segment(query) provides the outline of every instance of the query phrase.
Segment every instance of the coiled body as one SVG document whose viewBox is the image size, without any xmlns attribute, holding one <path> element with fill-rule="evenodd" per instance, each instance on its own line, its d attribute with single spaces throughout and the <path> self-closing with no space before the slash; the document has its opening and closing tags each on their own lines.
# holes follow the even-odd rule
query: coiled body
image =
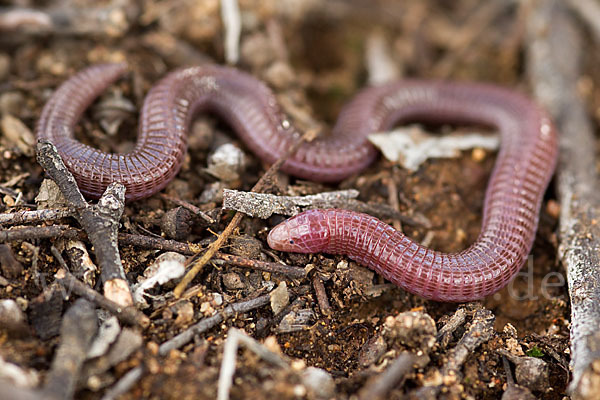
<svg viewBox="0 0 600 400">
<path fill-rule="evenodd" d="M 37 125 L 37 138 L 51 141 L 57 148 L 66 165 L 73 174 L 83 194 L 90 198 L 98 198 L 111 182 L 121 182 L 127 187 L 126 199 L 130 201 L 150 196 L 165 187 L 179 171 L 185 155 L 187 144 L 187 132 L 190 122 L 197 113 L 204 111 L 215 113 L 226 121 L 252 151 L 262 159 L 271 163 L 279 159 L 300 135 L 281 112 L 274 95 L 264 84 L 250 75 L 234 69 L 212 65 L 187 68 L 172 72 L 155 85 L 146 96 L 140 116 L 138 139 L 134 150 L 127 154 L 106 153 L 81 143 L 73 137 L 74 126 L 84 111 L 103 90 L 127 70 L 126 64 L 101 64 L 84 69 L 61 85 L 46 104 Z M 350 104 L 329 136 L 302 146 L 282 167 L 283 171 L 303 178 L 326 182 L 338 181 L 361 170 L 373 161 L 377 154 L 365 136 L 373 132 L 372 120 L 360 117 L 366 112 Z"/>
<path fill-rule="evenodd" d="M 345 254 L 380 273 L 393 282 L 409 291 L 427 298 L 444 301 L 466 301 L 481 298 L 503 287 L 523 265 L 533 243 L 543 194 L 552 175 L 557 157 L 557 138 L 553 125 L 546 114 L 525 97 L 508 90 L 489 85 L 415 81 L 404 81 L 363 90 L 343 110 L 330 135 L 302 146 L 281 168 L 286 172 L 307 179 L 326 182 L 340 180 L 363 169 L 374 160 L 377 151 L 366 141 L 369 133 L 386 130 L 398 123 L 408 121 L 470 123 L 495 127 L 501 132 L 501 148 L 486 192 L 482 229 L 477 241 L 462 253 L 447 254 L 427 249 L 372 217 L 340 210 L 314 210 L 299 215 L 274 228 L 269 235 L 269 244 L 277 250 Z M 128 154 L 109 154 L 79 143 L 73 136 L 74 126 L 86 107 L 112 82 L 126 70 L 125 64 L 104 64 L 87 68 L 60 86 L 45 106 L 37 126 L 37 138 L 49 140 L 55 145 L 86 196 L 97 199 L 111 182 L 120 181 L 127 187 L 126 198 L 130 200 L 146 197 L 160 190 L 178 173 L 185 154 L 187 129 L 194 115 L 201 111 L 210 111 L 220 115 L 258 156 L 268 162 L 277 160 L 299 135 L 280 110 L 272 92 L 263 84 L 249 75 L 236 70 L 215 66 L 194 67 L 175 71 L 160 81 L 147 95 L 140 117 L 138 140 L 134 150 Z"/>
<path fill-rule="evenodd" d="M 269 245 L 276 250 L 308 253 L 323 252 L 334 254 L 344 254 L 379 273 L 392 282 L 410 292 L 426 298 L 441 301 L 472 301 L 493 293 L 506 285 L 522 267 L 531 249 L 535 235 L 543 195 L 553 172 L 557 156 L 557 136 L 552 124 L 545 113 L 524 97 L 502 89 L 479 85 L 425 84 L 404 90 L 402 84 L 372 89 L 364 94 L 378 100 L 377 121 L 411 119 L 478 123 L 497 127 L 501 134 L 501 148 L 486 191 L 481 232 L 477 240 L 467 250 L 452 254 L 439 252 L 422 246 L 386 224 L 370 216 L 343 210 L 310 210 L 291 218 L 274 228 L 268 236 Z"/>
</svg>

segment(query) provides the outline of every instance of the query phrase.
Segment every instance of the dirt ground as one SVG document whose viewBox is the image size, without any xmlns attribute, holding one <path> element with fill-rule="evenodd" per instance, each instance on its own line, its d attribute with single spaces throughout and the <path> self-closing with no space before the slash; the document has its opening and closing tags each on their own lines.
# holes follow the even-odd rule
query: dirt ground
<svg viewBox="0 0 600 400">
<path fill-rule="evenodd" d="M 496 399 L 519 382 L 540 399 L 563 399 L 569 379 L 569 301 L 563 269 L 556 259 L 558 205 L 551 186 L 543 204 L 536 241 L 528 263 L 510 286 L 478 303 L 446 304 L 423 300 L 394 286 L 343 256 L 286 254 L 270 251 L 265 239 L 269 229 L 284 218 L 275 215 L 267 220 L 245 217 L 221 251 L 251 260 L 280 262 L 306 269 L 306 277 L 298 278 L 214 261 L 205 266 L 180 299 L 173 298 L 173 281 L 148 290 L 143 313 L 151 320 L 147 329 L 129 328 L 134 345 L 120 358 L 105 352 L 85 361 L 89 371 L 76 378 L 76 398 L 101 398 L 132 369 L 143 371 L 120 398 L 216 398 L 226 343 L 233 327 L 259 341 L 277 361 L 245 346 L 238 352 L 229 398 L 366 398 L 377 378 L 402 355 L 411 354 L 410 368 L 382 396 L 390 398 L 449 398 Z M 336 119 L 340 109 L 368 80 L 365 50 L 370 39 L 382 38 L 399 76 L 492 82 L 529 93 L 523 45 L 528 7 L 518 2 L 462 0 L 451 2 L 428 0 L 393 1 L 239 0 L 243 18 L 238 67 L 267 82 L 285 106 L 327 130 Z M 35 157 L 34 128 L 43 106 L 58 85 L 78 70 L 98 62 L 127 61 L 131 71 L 114 85 L 87 111 L 75 130 L 79 140 L 109 152 L 127 152 L 135 141 L 138 113 L 145 94 L 157 80 L 176 67 L 209 62 L 225 63 L 224 32 L 218 0 L 108 1 L 71 0 L 64 2 L 17 0 L 0 2 L 0 7 L 32 6 L 53 16 L 51 25 L 37 26 L 35 21 L 0 31 L 0 214 L 34 209 L 44 174 Z M 415 220 L 415 224 L 386 219 L 414 239 L 446 253 L 463 250 L 478 237 L 486 183 L 494 165 L 495 153 L 477 149 L 453 159 L 429 159 L 414 173 L 381 158 L 364 172 L 337 185 L 319 185 L 279 174 L 272 193 L 302 195 L 337 189 L 357 188 L 360 202 L 386 205 Z M 60 263 L 50 247 L 54 246 L 66 257 L 64 238 L 34 238 L 7 241 L 0 276 L 0 299 L 14 299 L 27 319 L 15 328 L 0 327 L 0 359 L 36 376 L 24 386 L 46 383 L 62 337 L 60 329 L 64 314 L 79 296 L 42 296 L 51 292 Z M 190 131 L 188 156 L 180 174 L 163 192 L 193 205 L 217 219 L 214 224 L 196 224 L 176 240 L 206 246 L 224 229 L 234 213 L 221 210 L 221 187 L 250 190 L 267 168 L 242 145 L 228 126 L 212 115 L 199 115 Z M 177 204 L 157 195 L 126 205 L 119 232 L 168 239 L 163 219 Z M 164 355 L 159 346 L 231 304 L 266 295 L 276 287 L 289 296 L 281 308 L 267 304 L 226 318 Z M 231 142 L 243 149 L 248 162 L 238 178 L 225 182 L 206 172 L 207 159 L 220 144 Z M 127 281 L 134 285 L 163 251 L 121 243 L 120 250 Z M 595 70 L 582 79 L 582 93 L 594 111 L 600 99 L 592 84 Z M 38 224 L 80 226 L 72 217 Z M 474 329 L 487 322 L 493 328 L 483 341 Z M 101 292 L 98 271 L 85 280 Z M 319 380 L 311 379 L 307 371 L 320 371 Z M 449 127 L 430 127 L 435 131 L 447 132 Z M 91 243 L 82 240 L 94 259 Z M 324 310 L 323 295 L 331 308 Z M 586 63 L 594 66 L 594 53 Z"/>
</svg>

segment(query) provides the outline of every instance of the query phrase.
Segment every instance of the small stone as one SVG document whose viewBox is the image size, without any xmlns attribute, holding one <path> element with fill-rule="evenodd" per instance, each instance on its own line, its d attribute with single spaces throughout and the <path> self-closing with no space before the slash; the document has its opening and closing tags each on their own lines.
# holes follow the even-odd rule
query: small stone
<svg viewBox="0 0 600 400">
<path fill-rule="evenodd" d="M 20 120 L 14 117 L 9 114 L 5 114 L 0 121 L 0 128 L 4 136 L 12 145 L 17 147 L 22 153 L 28 156 L 33 156 L 34 152 L 35 137 L 29 128 Z"/>
<path fill-rule="evenodd" d="M 238 236 L 234 236 L 230 238 L 230 251 L 235 255 L 251 259 L 255 259 L 259 258 L 262 250 L 262 243 L 255 238 L 247 235 L 242 235 Z"/>
<path fill-rule="evenodd" d="M 230 143 L 226 143 L 218 147 L 213 153 L 209 155 L 206 171 L 215 177 L 226 182 L 232 182 L 239 179 L 247 164 L 244 152 L 238 147 Z"/>
<path fill-rule="evenodd" d="M 518 334 L 517 330 L 512 324 L 508 323 L 504 325 L 503 329 L 503 333 L 504 333 L 510 337 L 513 338 L 517 338 L 517 334 Z"/>
<path fill-rule="evenodd" d="M 560 212 L 561 208 L 560 203 L 552 199 L 547 202 L 546 207 L 546 211 L 549 215 L 555 219 L 558 219 Z"/>
<path fill-rule="evenodd" d="M 363 367 L 367 367 L 377 362 L 382 355 L 387 351 L 387 345 L 384 339 L 381 335 L 377 335 L 377 336 L 370 338 L 362 347 L 359 352 L 358 356 L 358 360 L 359 364 Z"/>
<path fill-rule="evenodd" d="M 0 95 L 0 114 L 4 115 L 8 114 L 13 115 L 19 115 L 22 111 L 25 103 L 25 99 L 22 93 L 13 91 L 9 91 Z"/>
<path fill-rule="evenodd" d="M 4 300 L 0 300 L 0 331 L 6 331 L 10 336 L 17 337 L 26 337 L 30 334 L 25 315 L 17 303 L 11 299 L 6 299 Z"/>
<path fill-rule="evenodd" d="M 258 69 L 262 69 L 275 60 L 276 55 L 268 37 L 262 33 L 257 33 L 248 35 L 242 39 L 240 52 L 242 60 L 253 68 Z"/>
<path fill-rule="evenodd" d="M 210 303 L 211 302 L 206 301 L 206 302 L 201 303 L 200 308 L 200 312 L 207 316 L 213 315 L 215 312 L 215 310 Z"/>
<path fill-rule="evenodd" d="M 149 350 L 152 355 L 158 355 L 159 349 L 160 346 L 156 342 L 152 341 L 151 341 L 146 344 L 147 349 Z"/>
<path fill-rule="evenodd" d="M 223 296 L 219 293 L 215 293 L 217 292 L 211 294 L 213 298 L 212 303 L 217 307 L 222 305 L 223 303 Z"/>
<path fill-rule="evenodd" d="M 524 356 L 525 354 L 519 344 L 518 340 L 515 338 L 510 338 L 506 340 L 505 348 L 512 354 L 516 356 Z"/>
<path fill-rule="evenodd" d="M 177 316 L 174 323 L 178 326 L 183 326 L 188 324 L 193 321 L 194 315 L 194 311 L 193 304 L 189 301 L 183 301 L 176 304 L 176 310 Z"/>
<path fill-rule="evenodd" d="M 161 219 L 161 224 L 160 222 L 161 229 L 169 238 L 180 241 L 187 239 L 197 219 L 191 211 L 183 207 L 177 207 L 165 213 Z"/>
<path fill-rule="evenodd" d="M 286 62 L 276 61 L 266 69 L 264 77 L 266 82 L 272 87 L 276 89 L 284 89 L 290 86 L 294 81 L 295 75 L 291 67 Z"/>
<path fill-rule="evenodd" d="M 302 374 L 302 382 L 306 388 L 307 388 L 313 393 L 316 398 L 325 399 L 333 398 L 335 393 L 335 383 L 331 375 L 326 371 L 320 368 L 312 367 L 307 367 Z"/>
<path fill-rule="evenodd" d="M 240 277 L 237 273 L 231 272 L 232 273 L 227 273 L 222 276 L 223 282 L 223 283 L 227 289 L 232 290 L 237 290 L 244 289 L 246 286 L 242 281 Z"/>
<path fill-rule="evenodd" d="M 222 182 L 218 181 L 207 185 L 202 193 L 199 198 L 199 202 L 203 204 L 210 203 L 221 203 L 223 200 L 223 190 L 225 186 Z"/>
<path fill-rule="evenodd" d="M 55 208 L 66 207 L 68 204 L 55 182 L 50 179 L 44 179 L 41 184 L 38 194 L 35 199 L 35 201 L 39 208 Z"/>
<path fill-rule="evenodd" d="M 273 290 L 270 294 L 270 299 L 272 311 L 276 315 L 282 310 L 289 304 L 289 294 L 286 283 L 285 281 L 281 281 L 277 288 Z"/>
<path fill-rule="evenodd" d="M 21 275 L 23 270 L 23 266 L 16 258 L 12 249 L 9 245 L 5 244 L 0 244 L 0 267 L 3 275 L 11 279 L 16 278 Z"/>
<path fill-rule="evenodd" d="M 481 162 L 485 159 L 486 155 L 486 151 L 484 149 L 477 147 L 472 150 L 471 156 L 473 160 L 477 162 Z"/>
<path fill-rule="evenodd" d="M 520 357 L 519 361 L 515 362 L 516 366 L 515 371 L 515 377 L 517 382 L 521 385 L 535 391 L 543 391 L 549 387 L 549 368 L 547 363 L 541 359 L 533 357 Z"/>
</svg>

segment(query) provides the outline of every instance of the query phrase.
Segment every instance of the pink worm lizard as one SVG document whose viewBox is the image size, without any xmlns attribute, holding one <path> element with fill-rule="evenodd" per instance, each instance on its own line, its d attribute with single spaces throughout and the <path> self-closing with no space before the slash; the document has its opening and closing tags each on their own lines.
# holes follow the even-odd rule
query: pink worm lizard
<svg viewBox="0 0 600 400">
<path fill-rule="evenodd" d="M 313 210 L 302 213 L 275 227 L 268 236 L 269 245 L 276 250 L 311 253 L 320 252 L 343 254 L 376 271 L 392 282 L 408 291 L 430 299 L 442 301 L 466 301 L 483 298 L 505 286 L 520 269 L 532 247 L 543 195 L 553 172 L 558 152 L 556 132 L 547 114 L 524 96 L 492 85 L 408 80 L 367 89 L 358 94 L 343 110 L 330 135 L 304 145 L 282 166 L 282 170 L 296 176 L 322 182 L 335 182 L 362 170 L 374 160 L 377 153 L 367 140 L 368 133 L 389 130 L 395 124 L 410 120 L 439 123 L 483 124 L 497 128 L 501 135 L 501 148 L 486 192 L 482 228 L 478 238 L 467 250 L 452 254 L 435 251 L 422 246 L 386 224 L 370 216 L 342 210 Z M 202 111 L 210 111 L 222 117 L 254 153 L 267 162 L 275 162 L 300 135 L 281 111 L 273 94 L 264 84 L 247 74 L 233 69 L 216 66 L 191 67 L 172 72 L 152 88 L 146 97 L 140 117 L 138 139 L 133 152 L 125 154 L 105 153 L 77 141 L 73 136 L 73 130 L 82 113 L 105 88 L 126 71 L 126 64 L 102 64 L 87 68 L 63 83 L 45 105 L 36 130 L 38 138 L 52 142 L 75 177 L 83 194 L 97 199 L 111 182 L 121 181 L 127 188 L 126 197 L 129 201 L 150 196 L 165 187 L 179 171 L 186 151 L 188 126 L 195 115 Z"/>
</svg>

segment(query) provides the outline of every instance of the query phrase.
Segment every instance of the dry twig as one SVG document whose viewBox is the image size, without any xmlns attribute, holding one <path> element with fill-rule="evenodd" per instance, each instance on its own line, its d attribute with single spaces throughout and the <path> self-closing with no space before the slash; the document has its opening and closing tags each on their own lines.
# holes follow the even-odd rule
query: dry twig
<svg viewBox="0 0 600 400">
<path fill-rule="evenodd" d="M 167 355 L 171 350 L 179 348 L 192 340 L 195 335 L 198 335 L 208 330 L 232 316 L 239 313 L 243 313 L 266 305 L 270 303 L 270 295 L 266 294 L 256 298 L 232 304 L 226 307 L 216 315 L 202 319 L 202 320 L 161 345 L 159 348 L 159 355 Z"/>
<path fill-rule="evenodd" d="M 400 354 L 383 373 L 363 387 L 359 393 L 359 400 L 378 399 L 385 398 L 389 391 L 395 387 L 404 377 L 408 373 L 413 370 L 414 366 L 418 361 L 419 357 L 411 352 L 405 351 Z"/>
<path fill-rule="evenodd" d="M 124 273 L 119 251 L 117 238 L 120 218 L 124 208 L 125 187 L 119 183 L 110 184 L 96 205 L 89 205 L 84 199 L 77 186 L 75 179 L 65 166 L 60 157 L 55 146 L 48 142 L 38 142 L 37 161 L 46 171 L 49 176 L 55 181 L 65 198 L 73 208 L 77 210 L 76 218 L 87 233 L 90 240 L 94 247 L 100 269 L 106 297 L 124 306 L 129 306 L 133 304 L 131 292 Z"/>
<path fill-rule="evenodd" d="M 355 199 L 359 193 L 355 189 L 320 193 L 316 195 L 300 196 L 280 196 L 269 194 L 231 190 L 224 190 L 224 197 L 223 208 L 235 210 L 254 217 L 263 218 L 268 218 L 273 214 L 278 214 L 290 216 L 296 215 L 305 208 L 341 208 L 369 214 L 382 219 L 395 219 L 412 226 L 430 226 L 430 222 L 421 213 L 413 218 L 405 216 L 393 208 L 385 204 L 368 204 Z"/>
<path fill-rule="evenodd" d="M 39 209 L 41 210 L 26 211 L 22 211 L 11 213 L 0 214 L 0 225 L 16 225 L 30 223 L 37 223 L 47 221 L 53 221 L 75 215 L 75 211 L 70 209 Z"/>
<path fill-rule="evenodd" d="M 357 198 L 359 194 L 358 190 L 353 189 L 329 192 L 325 192 L 314 195 L 302 196 L 279 196 L 271 194 L 247 192 L 227 189 L 223 190 L 223 208 L 225 209 L 238 211 L 253 217 L 264 219 L 268 218 L 273 214 L 277 214 L 289 216 L 294 216 L 301 212 L 303 207 L 314 208 L 328 208 L 337 207 L 348 200 Z"/>
<path fill-rule="evenodd" d="M 68 289 L 89 301 L 107 310 L 117 317 L 122 323 L 129 325 L 138 326 L 145 328 L 149 326 L 150 321 L 143 313 L 133 306 L 124 307 L 106 298 L 82 282 L 81 282 L 63 268 L 56 273 L 55 278 L 63 287 Z"/>
<path fill-rule="evenodd" d="M 97 331 L 97 319 L 95 309 L 87 300 L 79 299 L 66 313 L 63 319 L 61 329 L 61 343 L 56 353 L 43 390 L 44 398 L 55 399 L 69 399 L 73 398 L 77 381 L 88 350 Z"/>
<path fill-rule="evenodd" d="M 560 155 L 557 170 L 557 187 L 561 207 L 559 241 L 559 256 L 566 269 L 571 303 L 571 356 L 572 378 L 570 390 L 575 398 L 594 399 L 600 391 L 600 374 L 594 365 L 600 360 L 600 338 L 598 331 L 600 320 L 600 199 L 597 192 L 598 178 L 596 171 L 596 139 L 584 105 L 577 93 L 577 83 L 581 73 L 582 40 L 574 22 L 566 11 L 562 2 L 554 0 L 542 0 L 534 2 L 528 26 L 528 50 L 530 75 L 537 99 L 553 114 L 560 133 L 559 137 Z"/>
</svg>

